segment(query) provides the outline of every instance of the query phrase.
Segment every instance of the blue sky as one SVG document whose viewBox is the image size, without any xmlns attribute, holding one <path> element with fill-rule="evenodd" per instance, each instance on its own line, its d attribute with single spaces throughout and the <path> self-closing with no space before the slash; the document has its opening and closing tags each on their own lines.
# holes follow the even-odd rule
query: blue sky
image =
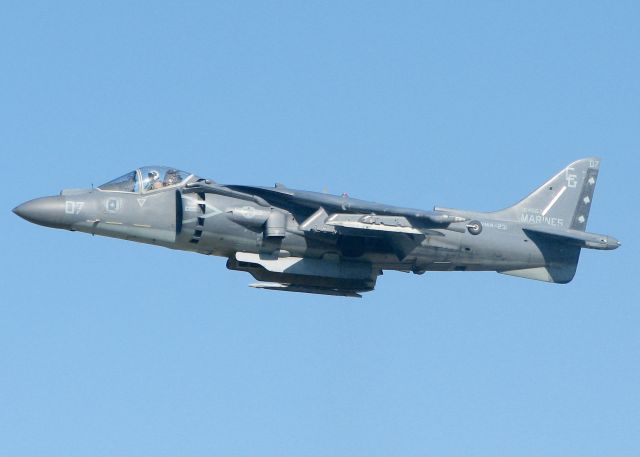
<svg viewBox="0 0 640 457">
<path fill-rule="evenodd" d="M 640 296 L 636 279 L 640 104 L 640 8 L 638 2 L 489 2 L 4 2 L 0 8 L 0 149 L 5 167 L 0 272 L 0 456 L 282 456 L 426 456 L 628 456 L 640 454 Z M 375 291 L 362 300 L 249 290 L 250 275 L 226 270 L 222 259 L 38 227 L 19 219 L 9 210 L 23 201 L 71 187 L 95 186 L 143 164 L 168 164 L 222 182 L 270 185 L 274 182 L 429 210 L 434 205 L 491 211 L 514 203 L 572 160 L 598 154 L 603 162 L 589 223 L 590 230 L 618 236 L 624 247 L 614 252 L 584 251 L 575 281 L 565 287 L 487 273 L 384 274 Z"/>
</svg>

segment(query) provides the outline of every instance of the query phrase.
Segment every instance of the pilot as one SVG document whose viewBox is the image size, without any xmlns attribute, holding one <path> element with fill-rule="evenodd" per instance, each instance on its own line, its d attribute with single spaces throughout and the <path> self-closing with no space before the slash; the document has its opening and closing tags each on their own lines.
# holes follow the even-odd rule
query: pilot
<svg viewBox="0 0 640 457">
<path fill-rule="evenodd" d="M 148 174 L 148 182 L 145 187 L 149 190 L 153 190 L 158 189 L 163 187 L 162 181 L 159 180 L 160 176 L 157 170 L 151 170 Z"/>
<path fill-rule="evenodd" d="M 165 175 L 164 182 L 164 186 L 169 186 L 177 184 L 181 181 L 181 179 L 177 170 L 173 169 L 168 169 Z"/>
</svg>

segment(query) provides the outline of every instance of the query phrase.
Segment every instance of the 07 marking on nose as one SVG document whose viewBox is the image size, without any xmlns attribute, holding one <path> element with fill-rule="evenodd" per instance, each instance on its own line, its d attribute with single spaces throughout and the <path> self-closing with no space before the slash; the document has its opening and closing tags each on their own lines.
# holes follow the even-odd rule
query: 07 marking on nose
<svg viewBox="0 0 640 457">
<path fill-rule="evenodd" d="M 67 200 L 65 203 L 65 213 L 68 214 L 79 214 L 83 207 L 85 203 L 86 202 L 79 202 Z"/>
</svg>

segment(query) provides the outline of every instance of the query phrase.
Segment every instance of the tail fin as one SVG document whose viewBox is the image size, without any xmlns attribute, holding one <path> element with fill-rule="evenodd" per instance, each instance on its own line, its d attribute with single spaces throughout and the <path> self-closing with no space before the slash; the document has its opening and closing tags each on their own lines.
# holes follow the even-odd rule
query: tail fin
<svg viewBox="0 0 640 457">
<path fill-rule="evenodd" d="M 536 243 L 541 250 L 546 261 L 546 265 L 542 267 L 500 272 L 505 274 L 556 283 L 566 283 L 572 281 L 577 268 L 581 247 L 591 247 L 585 242 L 598 235 L 589 234 L 579 235 L 580 232 L 585 232 L 600 164 L 600 158 L 592 157 L 575 161 L 559 172 L 531 194 L 512 207 L 493 213 L 497 217 L 520 222 L 530 227 L 527 232 L 533 240 L 540 239 L 541 243 Z M 606 238 L 603 243 L 608 246 Z"/>
<path fill-rule="evenodd" d="M 600 163 L 600 159 L 596 157 L 590 157 L 573 162 L 520 202 L 509 208 L 492 213 L 497 217 L 521 222 L 526 224 L 551 226 L 561 229 L 569 229 L 585 231 L 592 201 Z"/>
</svg>

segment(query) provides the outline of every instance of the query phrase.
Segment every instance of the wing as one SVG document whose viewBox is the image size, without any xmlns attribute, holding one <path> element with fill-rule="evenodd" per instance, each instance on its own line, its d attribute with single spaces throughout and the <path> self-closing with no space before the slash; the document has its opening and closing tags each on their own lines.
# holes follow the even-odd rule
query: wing
<svg viewBox="0 0 640 457">
<path fill-rule="evenodd" d="M 262 206 L 275 206 L 287 210 L 295 215 L 303 215 L 304 219 L 300 226 L 303 231 L 317 231 L 331 233 L 342 230 L 363 236 L 372 236 L 370 232 L 389 232 L 409 234 L 423 234 L 432 229 L 465 230 L 454 224 L 466 221 L 463 217 L 452 215 L 442 211 L 427 211 L 388 205 L 340 196 L 307 191 L 289 189 L 280 185 L 272 188 L 240 185 L 223 185 L 201 182 L 187 184 L 184 192 L 198 192 L 219 194 L 255 202 Z"/>
<path fill-rule="evenodd" d="M 399 207 L 351 198 L 346 195 L 338 196 L 315 192 L 289 189 L 283 186 L 269 187 L 241 186 L 234 185 L 226 187 L 245 194 L 258 196 L 268 202 L 282 205 L 283 207 L 294 206 L 315 211 L 323 207 L 328 213 L 335 213 L 374 214 L 380 216 L 402 216 L 422 223 L 433 228 L 443 228 L 454 222 L 460 222 L 466 219 L 450 215 L 446 213 Z"/>
<path fill-rule="evenodd" d="M 360 293 L 372 290 L 382 270 L 369 262 L 357 260 L 372 245 L 384 246 L 383 250 L 393 252 L 398 259 L 404 259 L 427 236 L 443 236 L 438 230 L 464 231 L 464 218 L 441 211 L 433 212 L 387 205 L 341 196 L 289 189 L 280 185 L 273 188 L 236 185 L 221 185 L 203 181 L 187 184 L 183 192 L 210 193 L 238 198 L 264 207 L 266 225 L 265 236 L 269 237 L 269 214 L 286 211 L 292 214 L 298 223 L 297 230 L 309 237 L 336 237 L 337 244 L 344 256 L 333 259 L 317 259 L 302 257 L 280 257 L 238 252 L 226 262 L 229 269 L 250 272 L 259 282 L 251 286 L 274 290 L 358 297 Z"/>
</svg>

